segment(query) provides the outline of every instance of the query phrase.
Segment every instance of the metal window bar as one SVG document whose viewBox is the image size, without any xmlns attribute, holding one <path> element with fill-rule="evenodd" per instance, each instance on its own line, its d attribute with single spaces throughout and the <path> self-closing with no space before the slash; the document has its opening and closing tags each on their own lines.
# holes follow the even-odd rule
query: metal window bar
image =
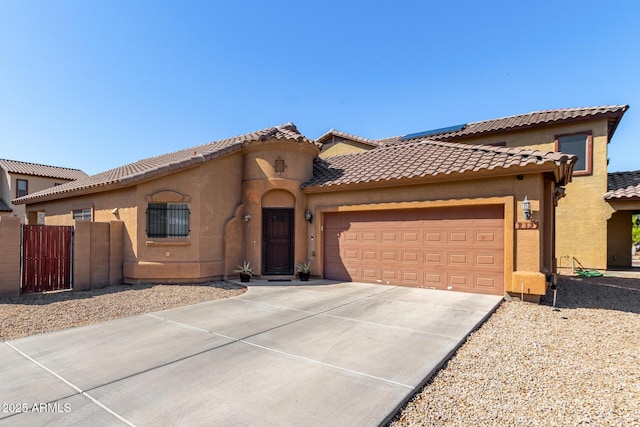
<svg viewBox="0 0 640 427">
<path fill-rule="evenodd" d="M 149 203 L 147 209 L 147 236 L 150 238 L 181 238 L 188 237 L 189 233 L 189 218 L 190 212 L 188 204 L 180 203 Z"/>
</svg>

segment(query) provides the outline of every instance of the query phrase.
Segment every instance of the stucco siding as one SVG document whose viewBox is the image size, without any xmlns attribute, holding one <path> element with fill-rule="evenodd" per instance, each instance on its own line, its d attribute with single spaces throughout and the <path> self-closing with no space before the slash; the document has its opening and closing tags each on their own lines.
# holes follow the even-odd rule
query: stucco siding
<svg viewBox="0 0 640 427">
<path fill-rule="evenodd" d="M 541 129 L 512 132 L 480 138 L 466 139 L 460 142 L 479 144 L 487 144 L 505 142 L 507 147 L 523 147 L 546 151 L 555 151 L 556 136 L 566 134 L 582 132 L 592 132 L 592 174 L 584 176 L 574 176 L 572 182 L 566 186 L 566 196 L 559 201 L 556 213 L 556 253 L 558 257 L 567 256 L 576 257 L 585 267 L 603 269 L 607 268 L 607 221 L 614 210 L 605 202 L 604 195 L 607 190 L 607 152 L 608 146 L 607 119 L 587 120 L 568 125 L 549 126 Z"/>
<path fill-rule="evenodd" d="M 323 158 L 352 153 L 364 151 L 373 149 L 374 147 L 369 146 L 353 141 L 340 139 L 333 142 L 327 143 L 323 145 L 323 149 L 319 156 L 319 157 Z"/>
<path fill-rule="evenodd" d="M 620 211 L 613 214 L 608 222 L 608 246 L 609 250 L 608 257 L 608 267 L 627 267 L 632 264 L 631 247 L 633 242 L 631 233 L 632 225 L 632 211 Z"/>
</svg>

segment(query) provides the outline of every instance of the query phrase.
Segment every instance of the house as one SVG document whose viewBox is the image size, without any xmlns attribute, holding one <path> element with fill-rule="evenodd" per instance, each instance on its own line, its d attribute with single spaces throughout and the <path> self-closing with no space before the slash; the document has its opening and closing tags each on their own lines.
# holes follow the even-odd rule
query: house
<svg viewBox="0 0 640 427">
<path fill-rule="evenodd" d="M 11 200 L 17 198 L 74 180 L 87 177 L 85 173 L 80 170 L 4 159 L 0 159 L 0 216 L 16 216 L 24 218 L 25 214 L 24 206 L 11 203 Z"/>
<path fill-rule="evenodd" d="M 306 138 L 291 122 L 286 124 L 146 159 L 22 197 L 13 202 L 25 205 L 29 224 L 44 215 L 46 225 L 70 225 L 77 221 L 118 222 L 123 225 L 122 272 L 124 282 L 191 282 L 233 276 L 237 265 L 249 259 L 259 277 L 269 279 L 293 279 L 297 262 L 310 261 L 313 275 L 331 279 L 425 287 L 502 295 L 506 292 L 523 293 L 532 299 L 540 298 L 553 280 L 556 255 L 554 250 L 555 208 L 563 188 L 571 181 L 576 156 L 548 150 L 468 144 L 418 137 L 337 156 L 319 157 L 331 145 Z"/>
<path fill-rule="evenodd" d="M 631 217 L 633 213 L 640 213 L 640 171 L 608 173 L 608 146 L 623 115 L 628 109 L 627 105 L 550 110 L 458 125 L 386 139 L 374 140 L 331 129 L 317 140 L 323 147 L 320 156 L 324 158 L 396 145 L 428 140 L 479 145 L 540 150 L 546 152 L 563 152 L 576 155 L 579 159 L 574 166 L 571 183 L 566 186 L 567 196 L 559 202 L 556 212 L 556 254 L 561 268 L 573 265 L 575 259 L 587 268 L 602 269 L 621 267 L 631 267 Z"/>
</svg>

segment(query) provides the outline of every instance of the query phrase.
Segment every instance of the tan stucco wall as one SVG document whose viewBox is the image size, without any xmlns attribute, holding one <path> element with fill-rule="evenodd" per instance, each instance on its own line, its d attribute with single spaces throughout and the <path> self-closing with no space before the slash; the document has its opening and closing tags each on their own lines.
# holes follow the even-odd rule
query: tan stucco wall
<svg viewBox="0 0 640 427">
<path fill-rule="evenodd" d="M 254 267 L 254 272 L 259 275 L 263 272 L 262 253 L 262 208 L 269 207 L 294 208 L 294 265 L 306 261 L 308 230 L 308 224 L 304 217 L 304 213 L 307 208 L 306 197 L 300 188 L 302 183 L 308 180 L 313 175 L 313 159 L 317 153 L 315 146 L 290 144 L 285 146 L 275 143 L 250 147 L 245 155 L 245 170 L 242 191 L 244 204 L 242 216 L 247 214 L 251 215 L 251 221 L 243 225 L 244 252 L 242 258 L 251 262 Z M 286 166 L 284 174 L 275 172 L 273 166 L 276 159 L 283 159 Z"/>
<path fill-rule="evenodd" d="M 0 297 L 7 297 L 20 295 L 20 284 L 21 280 L 20 273 L 20 261 L 21 237 L 20 219 L 16 217 L 0 217 Z"/>
<path fill-rule="evenodd" d="M 25 205 L 15 205 L 10 201 L 16 198 L 17 180 L 19 179 L 28 181 L 28 194 L 34 193 L 43 190 L 50 188 L 57 184 L 62 184 L 70 181 L 69 180 L 63 179 L 42 177 L 36 176 L 11 173 L 4 173 L 2 189 L 2 196 L 10 205 L 14 212 L 8 212 L 0 213 L 0 215 L 9 216 L 15 216 L 20 217 L 23 222 L 25 218 Z M 10 182 L 10 188 L 6 187 L 5 182 Z"/>
<path fill-rule="evenodd" d="M 628 267 L 632 265 L 631 246 L 632 248 L 632 211 L 621 211 L 613 214 L 608 222 L 608 246 L 609 250 L 608 257 L 608 265 L 611 267 Z"/>
<path fill-rule="evenodd" d="M 557 135 L 581 132 L 591 132 L 593 139 L 593 167 L 591 176 L 574 176 L 572 182 L 566 186 L 566 196 L 559 201 L 556 213 L 556 253 L 558 257 L 569 255 L 576 258 L 587 268 L 607 269 L 607 221 L 613 212 L 613 208 L 603 199 L 607 189 L 607 118 L 597 120 L 587 120 L 577 123 L 551 126 L 540 129 L 518 131 L 478 138 L 465 139 L 459 142 L 478 144 L 486 144 L 505 142 L 507 147 L 525 147 L 545 151 L 555 151 L 555 140 Z"/>
<path fill-rule="evenodd" d="M 304 215 L 306 204 L 300 185 L 312 176 L 314 158 L 319 150 L 309 143 L 269 141 L 247 147 L 243 150 L 189 169 L 146 181 L 131 187 L 48 202 L 29 204 L 29 212 L 45 211 L 45 223 L 53 225 L 73 225 L 72 210 L 92 208 L 94 221 L 122 221 L 124 230 L 123 239 L 123 275 L 126 282 L 146 281 L 179 282 L 197 281 L 234 274 L 233 270 L 245 259 L 251 260 L 258 274 L 261 270 L 261 226 L 262 200 L 271 207 L 294 200 L 296 236 L 296 263 L 304 260 L 306 236 L 302 236 L 306 229 Z M 190 206 L 190 236 L 186 239 L 149 239 L 146 235 L 146 207 L 150 197 L 172 194 L 187 198 Z M 279 174 L 273 170 L 276 159 L 285 161 L 285 171 Z M 241 219 L 248 213 L 253 219 L 247 224 Z M 289 199 L 282 194 L 290 194 Z"/>
<path fill-rule="evenodd" d="M 337 139 L 333 141 L 323 144 L 322 151 L 319 156 L 319 157 L 323 158 L 352 153 L 370 150 L 376 147 L 371 146 L 353 141 L 344 139 Z"/>
</svg>

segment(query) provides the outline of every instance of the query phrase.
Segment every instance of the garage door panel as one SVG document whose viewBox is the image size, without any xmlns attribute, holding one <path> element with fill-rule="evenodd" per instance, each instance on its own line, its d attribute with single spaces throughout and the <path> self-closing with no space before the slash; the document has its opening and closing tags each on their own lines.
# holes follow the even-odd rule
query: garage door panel
<svg viewBox="0 0 640 427">
<path fill-rule="evenodd" d="M 399 270 L 391 268 L 383 268 L 385 267 L 381 268 L 381 278 L 383 282 L 383 283 L 390 282 L 396 284 L 399 282 L 400 274 Z"/>
<path fill-rule="evenodd" d="M 325 216 L 325 244 L 324 249 L 325 277 L 340 280 L 358 280 L 371 282 L 499 294 L 504 292 L 504 215 L 502 206 L 481 206 L 469 208 L 444 208 L 400 211 L 353 212 L 329 214 Z"/>
<path fill-rule="evenodd" d="M 481 289 L 487 291 L 494 291 L 498 289 L 498 285 L 499 281 L 497 277 L 484 276 L 480 276 L 476 275 L 474 278 L 476 288 Z"/>
<path fill-rule="evenodd" d="M 429 244 L 432 245 L 445 242 L 445 237 L 444 237 L 442 232 L 437 231 L 425 230 L 423 233 L 423 240 L 425 244 Z"/>
<path fill-rule="evenodd" d="M 470 277 L 466 274 L 454 273 L 448 273 L 447 278 L 447 283 L 451 286 L 459 288 L 461 287 L 468 288 L 469 286 L 469 281 Z"/>
<path fill-rule="evenodd" d="M 469 260 L 469 253 L 452 252 L 448 252 L 448 259 L 449 265 L 456 267 L 471 267 Z"/>
<path fill-rule="evenodd" d="M 355 243 L 359 242 L 359 233 L 354 231 L 355 232 L 345 232 L 344 234 L 344 238 L 345 242 L 350 243 Z"/>
<path fill-rule="evenodd" d="M 495 254 L 477 253 L 475 255 L 475 261 L 474 266 L 479 267 L 497 267 L 498 261 Z"/>
<path fill-rule="evenodd" d="M 346 270 L 347 273 L 350 278 L 359 278 L 360 276 L 358 267 L 350 266 L 352 267 L 347 267 Z"/>
<path fill-rule="evenodd" d="M 428 287 L 442 288 L 445 284 L 445 281 L 441 273 L 433 272 L 428 272 L 424 274 L 424 279 L 423 286 Z"/>
<path fill-rule="evenodd" d="M 344 250 L 344 258 L 350 261 L 356 261 L 356 262 L 360 260 L 360 255 L 358 249 L 348 248 Z"/>
<path fill-rule="evenodd" d="M 402 252 L 402 262 L 404 263 L 417 264 L 419 263 L 421 258 L 422 258 L 420 255 L 420 251 L 416 250 L 405 250 L 403 251 Z"/>
<path fill-rule="evenodd" d="M 381 257 L 382 261 L 387 262 L 399 262 L 400 258 L 399 254 L 397 250 L 388 250 L 382 249 L 381 252 Z"/>
<path fill-rule="evenodd" d="M 476 230 L 474 233 L 474 244 L 484 244 L 492 246 L 498 242 L 499 237 L 495 231 L 488 230 L 484 231 Z"/>
<path fill-rule="evenodd" d="M 363 231 L 362 234 L 362 241 L 365 243 L 378 243 L 378 233 L 376 232 L 371 232 Z"/>
<path fill-rule="evenodd" d="M 364 267 L 366 268 L 362 268 L 362 274 L 361 278 L 366 281 L 375 281 L 378 277 L 378 273 L 376 268 L 368 268 Z"/>
<path fill-rule="evenodd" d="M 399 232 L 395 231 L 382 231 L 381 234 L 381 242 L 384 243 L 399 243 L 400 241 Z"/>
<path fill-rule="evenodd" d="M 408 285 L 417 286 L 421 285 L 420 277 L 421 275 L 419 270 L 403 270 L 402 273 L 402 282 Z"/>
<path fill-rule="evenodd" d="M 443 265 L 445 257 L 444 256 L 444 251 L 435 252 L 433 251 L 427 251 L 429 252 L 424 252 L 424 259 L 423 263 L 427 266 Z"/>
<path fill-rule="evenodd" d="M 379 260 L 378 250 L 374 249 L 363 249 L 362 252 L 362 259 L 364 262 L 368 262 L 377 261 Z"/>
<path fill-rule="evenodd" d="M 448 235 L 448 242 L 454 244 L 465 244 L 469 243 L 470 239 L 469 237 L 469 233 L 465 231 L 450 231 Z"/>
<path fill-rule="evenodd" d="M 412 230 L 408 231 L 403 231 L 402 234 L 402 243 L 405 244 L 414 244 L 418 242 L 419 240 L 420 232 L 416 230 Z"/>
</svg>

